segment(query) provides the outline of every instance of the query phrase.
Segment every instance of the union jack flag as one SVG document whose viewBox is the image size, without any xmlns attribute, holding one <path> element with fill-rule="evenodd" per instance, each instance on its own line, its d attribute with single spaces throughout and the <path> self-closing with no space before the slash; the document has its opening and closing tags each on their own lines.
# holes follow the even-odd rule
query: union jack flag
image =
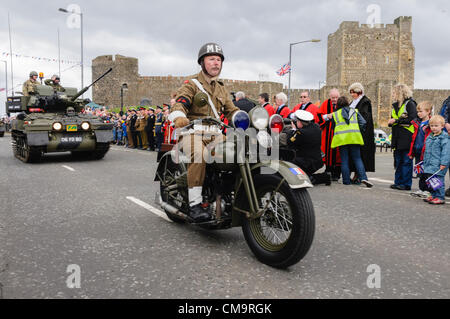
<svg viewBox="0 0 450 319">
<path fill-rule="evenodd" d="M 283 76 L 288 73 L 290 72 L 291 68 L 290 64 L 288 63 L 285 64 L 278 70 L 276 72 L 279 76 Z"/>
<path fill-rule="evenodd" d="M 424 171 L 423 165 L 423 161 L 422 161 L 418 163 L 414 166 L 414 170 L 415 174 L 422 174 Z"/>
</svg>

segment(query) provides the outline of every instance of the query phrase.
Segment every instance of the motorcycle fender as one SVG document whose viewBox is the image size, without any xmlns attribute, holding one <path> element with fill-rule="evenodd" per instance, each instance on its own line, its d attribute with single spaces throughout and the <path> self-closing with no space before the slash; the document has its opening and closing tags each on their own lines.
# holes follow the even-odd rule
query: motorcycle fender
<svg viewBox="0 0 450 319">
<path fill-rule="evenodd" d="M 107 143 L 113 141 L 113 135 L 112 130 L 96 130 L 95 133 L 97 143 Z"/>
<path fill-rule="evenodd" d="M 290 162 L 279 160 L 273 160 L 265 162 L 261 162 L 252 166 L 251 169 L 252 170 L 259 168 L 268 168 L 276 172 L 281 175 L 292 189 L 308 188 L 312 188 L 313 186 L 307 174 L 300 168 L 296 165 Z"/>
<path fill-rule="evenodd" d="M 38 146 L 47 145 L 49 142 L 48 132 L 30 132 L 28 133 L 27 134 L 27 141 L 28 145 L 33 146 Z"/>
<path fill-rule="evenodd" d="M 294 164 L 286 161 L 276 160 L 271 160 L 273 161 L 261 162 L 256 164 L 250 167 L 252 171 L 259 170 L 261 174 L 272 174 L 277 173 L 281 175 L 281 177 L 285 179 L 289 186 L 293 189 L 308 188 L 312 188 L 313 186 L 307 174 L 297 166 Z M 232 227 L 242 226 L 242 218 L 245 218 L 243 214 L 238 212 L 234 211 L 232 215 Z M 242 178 L 240 178 L 236 188 L 236 197 L 240 196 L 239 192 L 243 191 L 242 182 Z M 264 168 L 271 169 L 264 173 Z"/>
</svg>

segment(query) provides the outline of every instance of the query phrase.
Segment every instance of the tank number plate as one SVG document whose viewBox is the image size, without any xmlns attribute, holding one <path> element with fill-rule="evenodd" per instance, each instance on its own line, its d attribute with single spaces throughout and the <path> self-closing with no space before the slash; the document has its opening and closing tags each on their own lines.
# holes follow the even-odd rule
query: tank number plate
<svg viewBox="0 0 450 319">
<path fill-rule="evenodd" d="M 67 125 L 66 128 L 67 131 L 77 131 L 77 125 Z"/>
<path fill-rule="evenodd" d="M 82 142 L 83 139 L 82 136 L 65 136 L 61 137 L 61 142 L 64 143 L 78 142 Z"/>
</svg>

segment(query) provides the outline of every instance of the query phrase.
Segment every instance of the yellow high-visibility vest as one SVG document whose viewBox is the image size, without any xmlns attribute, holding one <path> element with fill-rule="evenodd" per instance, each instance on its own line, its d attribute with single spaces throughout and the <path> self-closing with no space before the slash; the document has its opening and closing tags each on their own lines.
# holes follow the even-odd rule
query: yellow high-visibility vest
<svg viewBox="0 0 450 319">
<path fill-rule="evenodd" d="M 355 111 L 352 115 L 349 120 L 349 124 L 346 123 L 342 115 L 342 109 L 341 109 L 333 113 L 333 118 L 335 122 L 335 126 L 333 140 L 332 138 L 331 148 L 335 148 L 344 145 L 356 144 L 357 145 L 364 145 L 362 134 L 361 134 L 357 118 L 358 114 L 358 110 L 355 109 Z"/>
<path fill-rule="evenodd" d="M 392 118 L 396 119 L 397 120 L 404 112 L 405 114 L 405 110 L 407 102 L 405 103 L 404 103 L 398 111 L 396 114 L 394 107 L 392 110 L 392 115 L 391 113 Z M 412 125 L 406 125 L 402 124 L 401 126 L 409 131 L 413 134 L 414 134 L 414 126 Z M 398 125 L 398 123 L 394 123 L 393 126 Z"/>
</svg>

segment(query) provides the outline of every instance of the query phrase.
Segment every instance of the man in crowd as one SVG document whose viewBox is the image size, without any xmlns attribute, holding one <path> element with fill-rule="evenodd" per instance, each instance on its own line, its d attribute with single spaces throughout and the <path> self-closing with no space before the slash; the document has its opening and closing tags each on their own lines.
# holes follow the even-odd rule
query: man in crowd
<svg viewBox="0 0 450 319">
<path fill-rule="evenodd" d="M 296 155 L 293 162 L 301 168 L 310 177 L 312 184 L 317 184 L 324 183 L 329 185 L 330 181 L 329 177 L 326 173 L 322 174 L 313 174 L 324 165 L 322 160 L 321 151 L 321 131 L 319 125 L 315 123 L 313 114 L 307 111 L 301 110 L 297 110 L 290 118 L 295 121 L 292 124 L 292 130 L 287 135 L 287 146 L 296 151 Z"/>
<path fill-rule="evenodd" d="M 161 145 L 163 142 L 164 136 L 163 127 L 165 120 L 165 119 L 162 112 L 162 108 L 161 106 L 157 106 L 156 111 L 155 131 L 156 141 L 156 151 L 160 151 L 161 147 Z"/>
<path fill-rule="evenodd" d="M 254 106 L 255 108 L 255 104 L 247 99 L 244 92 L 240 91 L 238 92 L 236 92 L 235 96 L 236 100 L 234 103 L 238 108 L 248 113 Z"/>
<path fill-rule="evenodd" d="M 131 111 L 130 123 L 129 128 L 130 126 L 130 131 L 132 139 L 132 144 L 133 144 L 132 148 L 137 148 L 138 146 L 137 135 L 136 128 L 137 116 L 136 111 L 137 110 L 133 109 Z"/>
<path fill-rule="evenodd" d="M 28 80 L 24 82 L 22 90 L 24 96 L 28 96 L 33 95 L 36 93 L 36 89 L 38 74 L 36 71 L 31 71 L 29 75 L 29 79 Z"/>
<path fill-rule="evenodd" d="M 308 91 L 303 91 L 305 92 L 301 92 L 300 98 L 301 102 L 294 107 L 292 111 L 292 114 L 296 112 L 298 110 L 304 110 L 310 112 L 314 117 L 314 122 L 317 123 L 319 122 L 319 119 L 317 115 L 318 111 L 318 107 L 314 104 L 311 101 L 310 96 Z"/>
<path fill-rule="evenodd" d="M 324 160 L 326 167 L 327 172 L 331 173 L 331 179 L 337 182 L 341 174 L 341 161 L 339 152 L 339 148 L 331 148 L 331 145 L 334 134 L 334 129 L 332 121 L 330 121 L 326 115 L 335 112 L 337 109 L 337 101 L 340 96 L 339 91 L 335 88 L 329 91 L 329 99 L 323 102 L 321 106 L 318 111 L 319 123 L 320 127 L 322 131 L 322 140 L 321 145 L 322 151 L 325 155 Z"/>
<path fill-rule="evenodd" d="M 291 111 L 287 105 L 286 104 L 286 103 L 288 99 L 285 93 L 281 92 L 275 96 L 276 111 L 275 113 L 280 115 L 284 118 L 288 118 L 291 112 Z"/>
<path fill-rule="evenodd" d="M 269 104 L 269 95 L 266 93 L 260 93 L 258 97 L 258 102 L 259 102 L 261 106 L 265 108 L 269 115 L 269 117 L 276 113 L 272 105 Z"/>
<path fill-rule="evenodd" d="M 154 131 L 155 123 L 156 118 L 155 117 L 153 108 L 149 108 L 147 111 L 147 117 L 148 115 L 147 123 L 145 127 L 145 131 L 147 135 L 148 143 L 149 147 L 148 148 L 149 151 L 154 151 L 155 149 Z"/>
<path fill-rule="evenodd" d="M 131 132 L 131 120 L 132 114 L 131 110 L 128 110 L 127 113 L 126 124 L 126 128 L 127 136 L 128 140 L 127 147 L 132 148 L 134 148 L 135 144 L 134 144 Z"/>
<path fill-rule="evenodd" d="M 138 148 L 147 150 L 148 146 L 147 135 L 145 131 L 145 127 L 147 123 L 147 116 L 145 112 L 145 108 L 141 107 L 139 110 L 139 115 L 137 121 L 136 127 L 137 135 L 139 143 L 139 147 Z"/>
<path fill-rule="evenodd" d="M 45 85 L 50 86 L 52 86 L 55 92 L 64 92 L 65 90 L 65 88 L 61 86 L 60 82 L 60 78 L 58 75 L 54 74 L 51 78 L 52 79 L 47 79 L 44 81 Z"/>
</svg>

